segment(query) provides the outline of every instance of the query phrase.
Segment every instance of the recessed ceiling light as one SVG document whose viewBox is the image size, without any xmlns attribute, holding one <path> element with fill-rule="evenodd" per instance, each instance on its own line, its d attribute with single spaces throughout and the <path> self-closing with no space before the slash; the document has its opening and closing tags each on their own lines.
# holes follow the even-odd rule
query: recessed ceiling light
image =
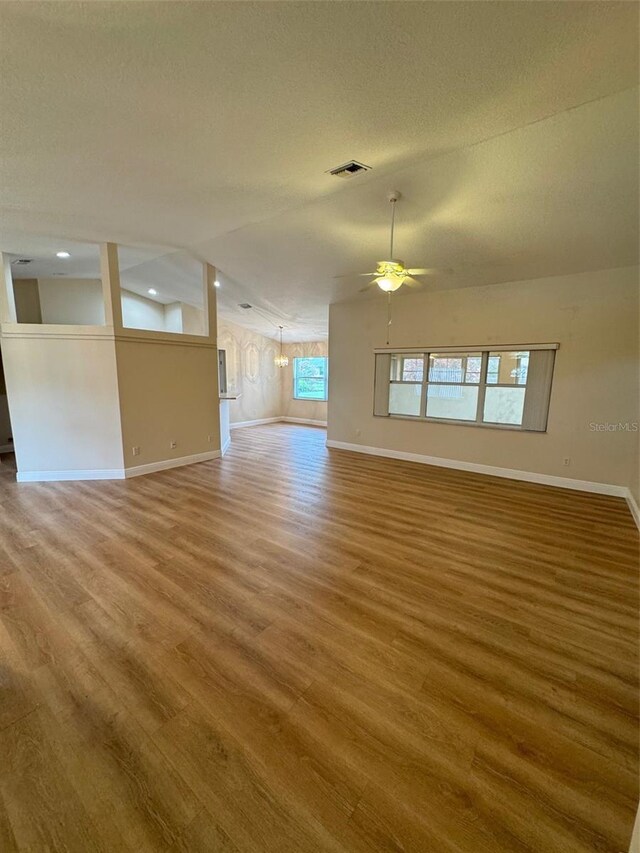
<svg viewBox="0 0 640 853">
<path fill-rule="evenodd" d="M 220 287 L 220 282 L 217 280 L 214 281 L 214 286 L 218 288 Z"/>
<path fill-rule="evenodd" d="M 157 290 L 153 288 L 149 288 L 147 292 L 151 295 L 157 295 Z"/>
<path fill-rule="evenodd" d="M 68 251 L 62 250 L 56 253 L 57 258 L 65 259 L 70 257 L 70 253 Z"/>
</svg>

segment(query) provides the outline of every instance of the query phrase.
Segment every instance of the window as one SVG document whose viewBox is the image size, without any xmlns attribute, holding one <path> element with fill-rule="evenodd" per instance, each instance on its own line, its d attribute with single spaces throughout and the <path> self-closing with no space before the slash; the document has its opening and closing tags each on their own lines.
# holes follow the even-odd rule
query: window
<svg viewBox="0 0 640 853">
<path fill-rule="evenodd" d="M 378 416 L 412 418 L 423 420 L 537 431 L 545 432 L 556 344 L 535 347 L 464 351 L 444 350 L 430 352 L 376 353 L 374 414 Z"/>
<path fill-rule="evenodd" d="M 293 399 L 305 400 L 326 401 L 328 388 L 328 359 L 324 357 L 293 357 Z"/>
</svg>

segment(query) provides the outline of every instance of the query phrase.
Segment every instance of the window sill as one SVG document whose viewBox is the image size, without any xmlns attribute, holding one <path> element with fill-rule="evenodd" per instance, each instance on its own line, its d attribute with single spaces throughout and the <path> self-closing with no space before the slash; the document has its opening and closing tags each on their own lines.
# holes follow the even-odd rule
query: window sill
<svg viewBox="0 0 640 853">
<path fill-rule="evenodd" d="M 434 418 L 428 418 L 420 416 L 402 415 L 397 414 L 381 415 L 373 414 L 374 417 L 381 418 L 402 420 L 433 424 L 442 424 L 487 429 L 492 429 L 531 433 L 546 433 L 548 430 L 541 430 L 527 429 L 521 426 L 508 424 L 480 423 L 482 422 Z"/>
</svg>

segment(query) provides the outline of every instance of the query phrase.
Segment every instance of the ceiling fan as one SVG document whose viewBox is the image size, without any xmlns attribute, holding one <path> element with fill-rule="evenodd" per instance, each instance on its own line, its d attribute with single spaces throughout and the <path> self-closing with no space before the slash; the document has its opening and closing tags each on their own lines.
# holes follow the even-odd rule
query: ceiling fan
<svg viewBox="0 0 640 853">
<path fill-rule="evenodd" d="M 373 279 L 360 292 L 367 291 L 372 284 L 376 284 L 382 290 L 390 294 L 398 289 L 404 284 L 413 286 L 422 284 L 415 278 L 427 275 L 432 275 L 451 271 L 432 268 L 407 268 L 402 260 L 393 259 L 395 214 L 395 205 L 402 195 L 397 191 L 393 191 L 388 194 L 388 199 L 391 205 L 391 221 L 389 259 L 378 261 L 375 272 L 360 273 L 355 274 Z M 351 277 L 350 275 L 336 277 L 343 278 Z"/>
</svg>

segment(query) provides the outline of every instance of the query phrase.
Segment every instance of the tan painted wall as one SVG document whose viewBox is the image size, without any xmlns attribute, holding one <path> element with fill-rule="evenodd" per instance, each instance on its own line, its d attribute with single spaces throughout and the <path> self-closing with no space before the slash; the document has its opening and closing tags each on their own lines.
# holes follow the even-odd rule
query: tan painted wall
<svg viewBox="0 0 640 853">
<path fill-rule="evenodd" d="M 13 282 L 17 317 L 18 322 L 23 323 L 38 324 L 42 322 L 38 284 L 37 279 L 19 279 Z"/>
<path fill-rule="evenodd" d="M 560 342 L 554 376 L 547 433 L 532 433 L 372 417 L 374 348 L 385 346 L 386 302 L 384 296 L 331 306 L 329 347 L 330 359 L 329 440 L 339 441 L 629 487 L 638 495 L 638 432 L 593 431 L 591 423 L 639 422 L 638 267 L 482 287 L 423 293 L 410 292 L 394 297 L 391 345 L 401 347 L 463 346 Z M 563 466 L 563 457 L 571 457 L 570 467 Z"/>
<path fill-rule="evenodd" d="M 75 325 L 102 325 L 105 321 L 101 280 L 97 279 L 43 278 L 39 279 L 22 279 L 14 281 L 14 290 L 18 322 Z M 123 325 L 128 328 L 204 335 L 204 310 L 179 302 L 166 305 L 122 288 L 121 293 L 121 304 Z"/>
<path fill-rule="evenodd" d="M 283 349 L 284 353 L 289 356 L 289 365 L 281 370 L 281 392 L 280 415 L 285 416 L 320 421 L 326 423 L 327 419 L 327 402 L 294 400 L 293 395 L 293 357 L 303 357 L 328 356 L 328 341 L 319 341 L 317 342 L 309 342 L 286 344 Z"/>
<path fill-rule="evenodd" d="M 217 333 L 216 296 L 214 287 L 215 269 L 209 265 L 203 265 L 203 297 L 207 312 L 205 325 L 208 333 L 206 337 L 180 336 L 165 332 L 121 330 L 116 310 L 114 321 L 118 335 L 115 342 L 125 467 L 132 467 L 202 454 L 220 450 L 220 423 L 216 341 Z M 118 306 L 120 289 L 115 247 L 111 244 L 103 248 L 103 277 L 106 283 L 107 302 Z M 140 448 L 140 454 L 134 456 L 133 447 Z"/>
<path fill-rule="evenodd" d="M 218 324 L 218 347 L 226 351 L 228 390 L 230 394 L 238 393 L 242 396 L 237 400 L 230 402 L 230 420 L 231 424 L 281 416 L 281 378 L 273 360 L 278 350 L 278 344 L 273 340 L 229 322 L 220 320 Z"/>
<path fill-rule="evenodd" d="M 186 334 L 190 334 L 205 335 L 205 314 L 203 309 L 191 305 L 187 303 L 181 303 L 182 319 L 182 331 Z"/>
<path fill-rule="evenodd" d="M 129 467 L 207 452 L 219 449 L 219 408 L 217 382 L 217 353 L 215 347 L 153 341 L 130 341 L 116 340 L 116 353 L 125 467 Z M 139 456 L 133 456 L 133 446 L 142 448 Z M 172 440 L 178 442 L 175 450 L 169 446 Z"/>
<path fill-rule="evenodd" d="M 220 450 L 216 339 L 215 269 L 203 265 L 203 290 L 209 294 L 207 328 L 213 329 L 210 337 L 178 336 L 162 331 L 123 329 L 119 313 L 130 297 L 146 311 L 148 300 L 120 291 L 115 244 L 105 244 L 100 248 L 104 287 L 98 280 L 77 281 L 38 280 L 44 326 L 33 327 L 16 323 L 12 303 L 13 289 L 9 264 L 2 258 L 3 279 L 0 294 L 0 330 L 19 475 L 64 471 L 64 477 L 104 475 L 122 476 L 122 469 Z M 79 319 L 98 319 L 97 311 L 86 313 L 87 300 L 92 311 L 99 300 L 101 317 L 108 317 L 112 325 L 82 325 Z M 140 447 L 140 455 L 133 455 L 133 446 Z M 164 316 L 164 307 L 151 303 Z"/>
<path fill-rule="evenodd" d="M 105 321 L 104 308 L 102 298 L 102 285 L 99 279 L 39 278 L 38 283 L 39 296 L 42 320 L 43 324 L 94 325 L 103 325 Z"/>
<path fill-rule="evenodd" d="M 218 347 L 226 351 L 228 388 L 230 394 L 241 393 L 240 399 L 230 402 L 230 420 L 232 424 L 282 416 L 316 420 L 327 422 L 327 403 L 293 400 L 293 356 L 327 355 L 327 341 L 286 344 L 282 349 L 291 358 L 287 368 L 276 368 L 274 359 L 279 350 L 279 342 L 222 319 L 218 324 Z"/>
<path fill-rule="evenodd" d="M 0 448 L 4 446 L 9 446 L 12 435 L 12 431 L 9 412 L 7 395 L 1 351 L 0 352 Z"/>
<path fill-rule="evenodd" d="M 168 330 L 166 307 L 170 307 L 129 291 L 121 290 L 121 306 L 123 323 L 124 327 L 148 330 L 163 331 Z"/>
<path fill-rule="evenodd" d="M 19 472 L 103 470 L 121 469 L 123 465 L 115 355 L 113 340 L 41 337 L 35 338 L 3 337 L 2 348 L 17 462 Z"/>
</svg>

